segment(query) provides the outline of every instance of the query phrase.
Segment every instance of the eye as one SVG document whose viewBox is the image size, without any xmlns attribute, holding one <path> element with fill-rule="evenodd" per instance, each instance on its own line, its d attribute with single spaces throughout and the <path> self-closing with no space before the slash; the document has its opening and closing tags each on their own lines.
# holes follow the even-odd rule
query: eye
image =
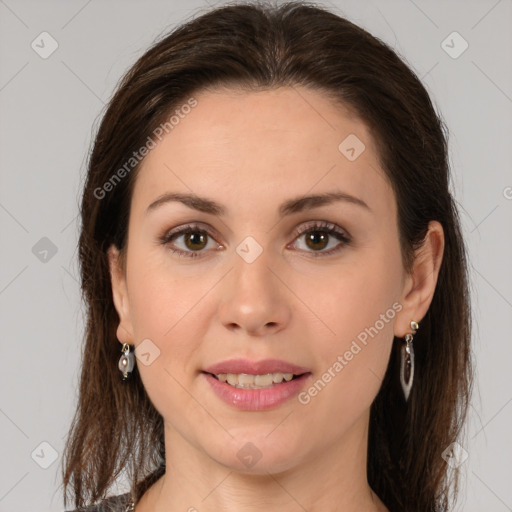
<svg viewBox="0 0 512 512">
<path fill-rule="evenodd" d="M 334 224 L 324 221 L 316 221 L 306 226 L 306 229 L 298 229 L 295 234 L 297 238 L 294 244 L 304 236 L 303 246 L 298 249 L 312 253 L 313 257 L 322 256 L 326 256 L 337 252 L 352 241 L 346 232 Z M 334 243 L 337 239 L 338 243 Z"/>
<path fill-rule="evenodd" d="M 176 253 L 180 256 L 189 257 L 198 257 L 201 252 L 205 252 L 204 249 L 212 249 L 209 243 L 213 241 L 213 236 L 205 229 L 200 228 L 198 225 L 191 224 L 166 233 L 160 238 L 160 242 L 168 247 L 171 252 Z M 216 248 L 223 248 L 218 243 Z"/>
<path fill-rule="evenodd" d="M 295 239 L 292 248 L 311 253 L 313 257 L 322 256 L 327 256 L 340 250 L 351 242 L 349 235 L 343 230 L 334 224 L 324 221 L 315 221 L 306 226 L 306 228 L 297 229 L 295 233 Z M 176 253 L 180 256 L 192 258 L 200 256 L 209 249 L 215 249 L 215 245 L 213 235 L 206 229 L 202 228 L 196 224 L 190 224 L 165 233 L 160 239 L 160 243 L 166 246 L 171 252 Z M 294 245 L 304 236 L 304 241 L 301 248 Z M 223 245 L 217 244 L 217 249 L 222 249 Z"/>
</svg>

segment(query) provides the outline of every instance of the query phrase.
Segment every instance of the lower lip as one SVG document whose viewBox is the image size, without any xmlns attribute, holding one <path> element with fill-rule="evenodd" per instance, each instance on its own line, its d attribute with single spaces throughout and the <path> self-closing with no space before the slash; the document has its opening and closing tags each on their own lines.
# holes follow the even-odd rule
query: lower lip
<svg viewBox="0 0 512 512">
<path fill-rule="evenodd" d="M 299 377 L 289 381 L 284 381 L 269 388 L 253 389 L 236 388 L 224 382 L 220 381 L 211 374 L 202 372 L 218 397 L 226 403 L 242 410 L 258 411 L 270 409 L 278 406 L 298 394 L 311 374 L 309 373 L 304 374 Z"/>
</svg>

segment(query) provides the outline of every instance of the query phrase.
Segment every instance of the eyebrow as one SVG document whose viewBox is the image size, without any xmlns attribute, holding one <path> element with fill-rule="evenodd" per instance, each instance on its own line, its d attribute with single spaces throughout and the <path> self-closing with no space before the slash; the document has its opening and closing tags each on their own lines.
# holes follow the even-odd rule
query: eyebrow
<svg viewBox="0 0 512 512">
<path fill-rule="evenodd" d="M 298 197 L 290 199 L 281 204 L 278 211 L 281 217 L 341 201 L 356 205 L 362 207 L 370 212 L 371 210 L 368 205 L 362 200 L 356 197 L 340 191 Z M 146 214 L 169 202 L 179 202 L 195 210 L 219 216 L 223 216 L 227 214 L 227 208 L 211 199 L 203 197 L 190 193 L 165 193 L 159 197 L 147 207 Z"/>
</svg>

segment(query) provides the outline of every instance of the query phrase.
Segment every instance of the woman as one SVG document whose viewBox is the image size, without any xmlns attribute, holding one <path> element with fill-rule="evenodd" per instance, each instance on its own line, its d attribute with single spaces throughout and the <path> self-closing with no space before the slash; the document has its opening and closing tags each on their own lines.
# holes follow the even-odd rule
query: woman
<svg viewBox="0 0 512 512">
<path fill-rule="evenodd" d="M 311 3 L 293 2 L 274 7 L 246 3 L 217 8 L 181 26 L 147 51 L 124 77 L 105 114 L 94 143 L 83 194 L 80 251 L 82 286 L 88 313 L 79 402 L 66 447 L 63 471 L 65 494 L 72 492 L 74 506 L 98 510 L 187 510 L 430 511 L 448 510 L 457 489 L 457 471 L 451 469 L 444 455 L 461 433 L 471 387 L 470 314 L 465 251 L 456 210 L 450 191 L 445 128 L 418 78 L 389 47 L 352 23 Z M 104 499 L 122 471 L 129 477 L 131 492 Z"/>
</svg>

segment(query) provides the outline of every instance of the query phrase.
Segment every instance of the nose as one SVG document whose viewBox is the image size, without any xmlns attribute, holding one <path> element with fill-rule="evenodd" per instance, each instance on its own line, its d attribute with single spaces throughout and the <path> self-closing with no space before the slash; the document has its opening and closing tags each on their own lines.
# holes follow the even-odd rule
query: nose
<svg viewBox="0 0 512 512">
<path fill-rule="evenodd" d="M 249 263 L 237 254 L 233 254 L 234 267 L 224 281 L 220 291 L 222 299 L 218 311 L 221 323 L 230 331 L 237 331 L 254 336 L 261 336 L 276 333 L 285 328 L 290 321 L 291 315 L 290 293 L 282 282 L 275 274 L 279 274 L 278 266 L 272 263 L 271 259 L 268 255 L 268 251 L 264 250 L 256 260 Z"/>
</svg>

